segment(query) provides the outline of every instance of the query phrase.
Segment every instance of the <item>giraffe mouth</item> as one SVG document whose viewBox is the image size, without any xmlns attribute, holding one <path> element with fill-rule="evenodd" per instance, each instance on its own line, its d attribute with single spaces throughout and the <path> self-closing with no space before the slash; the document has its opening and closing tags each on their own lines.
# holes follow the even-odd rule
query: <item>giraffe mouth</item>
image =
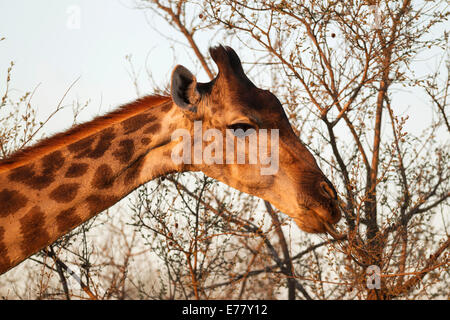
<svg viewBox="0 0 450 320">
<path fill-rule="evenodd" d="M 343 240 L 346 236 L 339 233 L 334 226 L 340 219 L 340 211 L 336 216 L 336 213 L 333 214 L 323 208 L 311 208 L 303 204 L 299 204 L 300 211 L 293 217 L 299 227 L 304 231 L 308 233 L 328 233 L 332 237 L 337 240 Z"/>
<path fill-rule="evenodd" d="M 331 215 L 331 220 L 329 220 L 325 219 L 323 212 L 315 210 L 310 210 L 314 212 L 316 217 L 321 225 L 324 233 L 327 233 L 336 240 L 343 240 L 347 237 L 345 236 L 347 235 L 339 233 L 336 229 L 334 225 L 335 224 L 340 220 L 341 216 L 340 210 L 338 209 L 339 207 L 337 206 L 338 214 L 335 213 Z"/>
<path fill-rule="evenodd" d="M 341 234 L 337 231 L 333 225 L 323 220 L 322 221 L 323 225 L 327 233 L 332 236 L 335 240 L 343 240 L 347 237 L 346 236 L 345 234 Z"/>
</svg>

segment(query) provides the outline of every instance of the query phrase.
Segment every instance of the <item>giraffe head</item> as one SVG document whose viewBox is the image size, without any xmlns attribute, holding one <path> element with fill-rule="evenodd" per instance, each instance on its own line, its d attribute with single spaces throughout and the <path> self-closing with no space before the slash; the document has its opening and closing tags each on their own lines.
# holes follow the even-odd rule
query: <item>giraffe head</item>
<svg viewBox="0 0 450 320">
<path fill-rule="evenodd" d="M 311 233 L 332 232 L 332 225 L 339 221 L 341 215 L 337 202 L 337 194 L 333 186 L 320 169 L 312 155 L 295 134 L 277 97 L 267 90 L 260 89 L 253 84 L 244 73 L 239 57 L 231 48 L 219 46 L 210 49 L 211 56 L 217 65 L 219 72 L 215 79 L 208 83 L 198 83 L 194 75 L 183 66 L 176 66 L 172 74 L 171 87 L 172 99 L 178 107 L 182 108 L 191 122 L 198 121 L 196 125 L 190 125 L 192 136 L 200 126 L 203 132 L 219 132 L 225 138 L 214 147 L 210 146 L 221 139 L 219 135 L 203 136 L 201 161 L 185 164 L 186 170 L 202 172 L 237 189 L 264 199 L 268 201 L 293 218 L 301 229 Z M 261 148 L 261 141 L 265 141 L 263 151 L 271 149 L 271 160 L 278 152 L 278 158 L 273 170 L 262 171 L 270 164 L 261 164 L 260 149 L 252 149 L 249 142 L 257 140 L 257 147 Z M 245 160 L 237 161 L 238 152 L 244 152 Z M 238 150 L 239 141 L 247 143 L 244 149 Z M 256 150 L 258 161 L 250 161 Z M 228 148 L 229 141 L 235 142 Z M 208 145 L 210 136 L 214 136 Z M 229 159 L 230 152 L 234 153 Z M 207 157 L 214 157 L 213 161 Z M 217 151 L 224 150 L 221 154 Z"/>
</svg>

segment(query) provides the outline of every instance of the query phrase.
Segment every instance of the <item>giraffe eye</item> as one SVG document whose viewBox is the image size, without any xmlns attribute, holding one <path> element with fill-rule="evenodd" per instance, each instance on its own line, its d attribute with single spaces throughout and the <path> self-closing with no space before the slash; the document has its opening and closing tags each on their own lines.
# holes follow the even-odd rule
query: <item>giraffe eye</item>
<svg viewBox="0 0 450 320">
<path fill-rule="evenodd" d="M 248 136 L 253 133 L 255 132 L 255 126 L 251 125 L 253 124 L 245 123 L 237 123 L 227 126 L 227 128 L 231 130 L 232 130 L 232 132 L 235 136 L 240 138 Z"/>
</svg>

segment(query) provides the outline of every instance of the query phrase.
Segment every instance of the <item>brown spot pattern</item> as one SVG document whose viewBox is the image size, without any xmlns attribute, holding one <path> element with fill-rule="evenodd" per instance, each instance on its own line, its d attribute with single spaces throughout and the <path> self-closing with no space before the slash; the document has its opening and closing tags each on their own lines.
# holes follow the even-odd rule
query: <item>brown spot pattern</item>
<svg viewBox="0 0 450 320">
<path fill-rule="evenodd" d="M 43 175 L 47 175 L 55 172 L 62 167 L 65 161 L 61 151 L 55 151 L 47 155 L 42 158 L 43 174 Z"/>
<path fill-rule="evenodd" d="M 50 198 L 58 202 L 63 203 L 67 203 L 73 200 L 77 194 L 80 184 L 78 183 L 70 183 L 66 184 L 63 184 L 55 188 L 50 194 Z"/>
<path fill-rule="evenodd" d="M 3 241 L 4 233 L 5 232 L 3 228 L 1 226 L 0 228 L 0 274 L 1 274 L 7 270 L 8 270 L 11 264 L 11 262 L 8 257 L 8 251 Z"/>
<path fill-rule="evenodd" d="M 103 156 L 105 152 L 110 148 L 112 140 L 115 138 L 114 128 L 107 128 L 97 134 L 93 137 L 86 138 L 76 143 L 69 146 L 69 150 L 74 153 L 76 153 L 75 158 L 77 159 L 84 158 L 88 157 L 89 158 L 97 159 Z M 98 136 L 98 143 L 93 147 L 94 141 Z"/>
<path fill-rule="evenodd" d="M 55 176 L 57 172 L 63 165 L 65 161 L 63 156 L 60 151 L 55 151 L 43 157 L 41 161 L 42 165 L 42 171 L 38 175 L 34 169 L 34 165 L 30 165 L 24 166 L 14 169 L 8 177 L 11 181 L 22 183 L 34 189 L 41 190 L 47 187 L 55 180 Z"/>
<path fill-rule="evenodd" d="M 80 177 L 81 176 L 85 174 L 88 169 L 88 164 L 84 163 L 73 163 L 67 170 L 65 177 L 70 178 Z"/>
<path fill-rule="evenodd" d="M 24 166 L 14 169 L 7 177 L 12 181 L 21 183 L 26 185 L 34 189 L 41 190 L 49 186 L 54 180 L 54 175 L 50 174 L 48 175 L 40 174 L 42 175 L 37 174 L 33 169 L 33 165 Z"/>
<path fill-rule="evenodd" d="M 18 191 L 6 189 L 3 189 L 0 193 L 0 217 L 5 217 L 17 211 L 21 208 L 25 206 L 28 201 L 28 199 Z"/>
<path fill-rule="evenodd" d="M 113 156 L 117 159 L 122 163 L 126 163 L 130 161 L 134 153 L 134 144 L 133 140 L 129 139 L 126 139 L 119 142 L 119 148 L 115 151 L 113 152 Z"/>
<path fill-rule="evenodd" d="M 149 115 L 147 118 L 147 123 L 153 122 L 158 119 L 157 118 L 157 117 L 153 115 Z"/>
<path fill-rule="evenodd" d="M 91 195 L 86 198 L 86 199 L 89 209 L 89 213 L 91 217 L 104 210 L 110 207 L 120 200 L 120 198 L 113 196 Z"/>
<path fill-rule="evenodd" d="M 47 245 L 50 240 L 51 240 L 45 228 L 45 216 L 39 207 L 35 206 L 22 218 L 20 219 L 22 239 L 21 244 L 21 248 L 24 254 L 29 255 L 34 253 L 43 247 Z"/>
<path fill-rule="evenodd" d="M 144 155 L 141 155 L 127 170 L 127 172 L 124 179 L 125 184 L 127 184 L 136 179 L 138 176 L 142 168 L 144 161 Z"/>
<path fill-rule="evenodd" d="M 150 138 L 144 137 L 146 138 L 142 138 L 141 141 L 142 144 L 146 145 L 150 144 L 151 140 Z"/>
<path fill-rule="evenodd" d="M 97 168 L 91 185 L 98 189 L 106 189 L 112 187 L 113 185 L 114 180 L 113 171 L 109 165 L 103 164 Z"/>
<path fill-rule="evenodd" d="M 161 125 L 158 123 L 154 123 L 156 124 L 153 124 L 146 128 L 144 132 L 146 134 L 154 134 L 160 130 L 161 129 Z"/>
<path fill-rule="evenodd" d="M 73 207 L 66 210 L 61 211 L 56 217 L 56 221 L 58 226 L 58 230 L 62 233 L 68 232 L 70 230 L 81 223 L 82 219 L 76 214 L 76 210 L 75 207 Z"/>
<path fill-rule="evenodd" d="M 106 151 L 107 150 L 108 150 L 111 145 L 112 140 L 115 138 L 114 130 L 113 128 L 109 128 L 109 129 L 104 130 L 100 136 L 99 141 L 97 145 L 87 157 L 97 159 L 103 156 Z"/>
<path fill-rule="evenodd" d="M 143 127 L 143 126 L 149 122 L 148 115 L 144 113 L 145 114 L 139 114 L 123 121 L 122 124 L 124 130 L 124 134 L 129 134 L 134 132 L 138 130 Z"/>
<path fill-rule="evenodd" d="M 30 179 L 30 178 L 35 176 L 35 172 L 33 170 L 33 166 L 31 165 L 25 165 L 27 166 L 22 166 L 18 168 L 13 169 L 11 173 L 7 176 L 11 181 L 18 182 L 27 183 Z"/>
<path fill-rule="evenodd" d="M 77 153 L 85 150 L 90 148 L 93 143 L 94 143 L 95 139 L 95 137 L 91 136 L 71 144 L 68 147 L 69 151 L 73 153 Z"/>
</svg>

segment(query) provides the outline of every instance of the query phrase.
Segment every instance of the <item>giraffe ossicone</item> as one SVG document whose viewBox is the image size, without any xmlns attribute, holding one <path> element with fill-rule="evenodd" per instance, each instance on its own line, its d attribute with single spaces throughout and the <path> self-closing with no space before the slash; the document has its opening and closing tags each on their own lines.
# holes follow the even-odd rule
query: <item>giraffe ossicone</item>
<svg viewBox="0 0 450 320">
<path fill-rule="evenodd" d="M 245 74 L 239 58 L 232 48 L 220 46 L 209 49 L 211 56 L 219 69 L 216 78 L 207 83 L 200 83 L 188 69 L 179 65 L 172 71 L 171 96 L 148 96 L 123 106 L 112 112 L 58 134 L 16 153 L 0 162 L 0 275 L 100 212 L 110 207 L 141 185 L 153 179 L 174 172 L 199 171 L 232 187 L 268 201 L 293 219 L 302 230 L 312 233 L 332 232 L 332 225 L 338 222 L 341 216 L 334 187 L 321 171 L 312 155 L 295 134 L 278 99 L 271 92 L 256 87 Z M 195 129 L 203 132 L 202 143 L 195 145 L 191 138 L 188 146 L 181 136 L 173 138 L 173 133 L 180 130 L 194 137 Z M 268 153 L 256 152 L 251 141 L 265 141 Z M 192 151 L 193 161 L 185 161 L 180 146 Z M 210 142 L 222 137 L 222 148 Z M 272 140 L 262 133 L 270 131 L 276 139 Z M 174 161 L 174 154 L 179 156 L 180 161 Z"/>
</svg>

